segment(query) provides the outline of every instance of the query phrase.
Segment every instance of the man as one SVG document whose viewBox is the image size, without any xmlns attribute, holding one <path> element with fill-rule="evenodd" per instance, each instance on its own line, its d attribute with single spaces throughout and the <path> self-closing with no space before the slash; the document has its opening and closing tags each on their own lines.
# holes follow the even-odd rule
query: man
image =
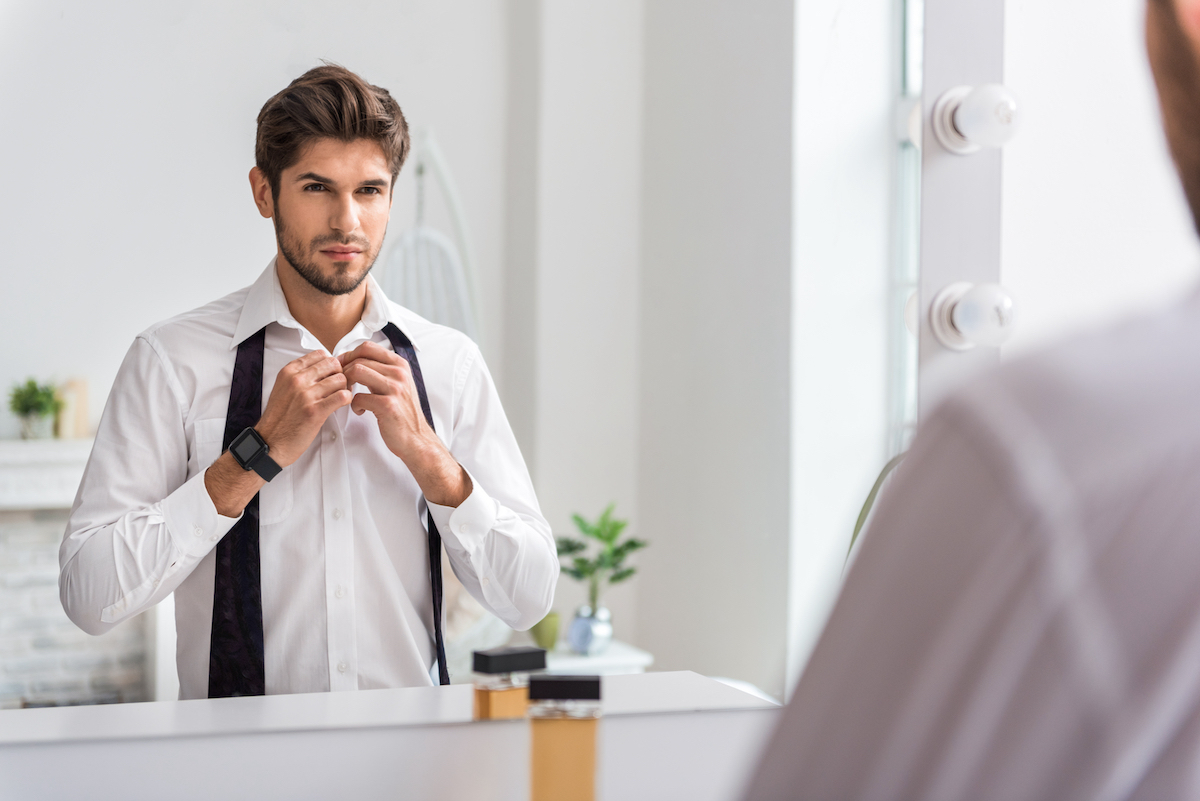
<svg viewBox="0 0 1200 801">
<path fill-rule="evenodd" d="M 1200 336 L 1200 294 L 1167 311 L 1011 364 L 949 400 L 928 420 L 886 498 L 749 792 L 748 799 L 1151 799 L 1195 797 L 1200 790 Z M 1147 41 L 1169 145 L 1200 229 L 1200 0 L 1148 0 Z"/>
<path fill-rule="evenodd" d="M 441 547 L 467 590 L 512 628 L 528 628 L 548 611 L 558 572 L 555 545 L 478 347 L 457 331 L 430 323 L 389 301 L 368 274 L 383 244 L 396 178 L 410 148 L 406 121 L 391 95 L 339 66 L 313 68 L 267 102 L 260 113 L 251 186 L 259 212 L 274 222 L 278 253 L 254 285 L 156 326 L 137 337 L 116 377 L 60 551 L 60 595 L 70 618 L 95 635 L 175 594 L 181 698 L 375 688 L 447 683 L 441 636 Z"/>
</svg>

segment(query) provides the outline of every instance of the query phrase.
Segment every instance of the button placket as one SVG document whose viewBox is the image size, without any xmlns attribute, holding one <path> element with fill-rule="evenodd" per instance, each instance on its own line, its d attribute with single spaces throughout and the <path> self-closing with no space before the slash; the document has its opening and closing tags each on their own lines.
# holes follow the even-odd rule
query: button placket
<svg viewBox="0 0 1200 801">
<path fill-rule="evenodd" d="M 337 691 L 357 689 L 356 661 L 357 655 L 355 608 L 353 592 L 354 554 L 353 515 L 349 472 L 345 441 L 338 428 L 336 415 L 331 415 L 324 447 L 320 448 L 322 499 L 326 513 L 324 517 L 325 572 L 327 607 L 327 655 L 330 672 L 330 690 Z"/>
</svg>

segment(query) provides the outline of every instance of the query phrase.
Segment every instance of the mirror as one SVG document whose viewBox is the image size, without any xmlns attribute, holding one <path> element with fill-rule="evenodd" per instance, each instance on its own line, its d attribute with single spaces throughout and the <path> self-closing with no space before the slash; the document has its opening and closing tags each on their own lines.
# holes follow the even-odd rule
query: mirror
<svg viewBox="0 0 1200 801">
<path fill-rule="evenodd" d="M 791 2 L 692 8 L 688 3 L 621 3 L 586 9 L 526 1 L 201 4 L 144 2 L 110 8 L 81 1 L 49 4 L 20 0 L 0 10 L 1 100 L 15 115 L 1 133 L 12 179 L 2 207 L 10 248 L 0 306 L 0 328 L 10 345 L 0 362 L 0 381 L 86 379 L 93 428 L 121 359 L 138 331 L 252 283 L 274 252 L 273 228 L 254 211 L 248 189 L 256 115 L 266 98 L 325 57 L 392 91 L 416 133 L 433 133 L 457 188 L 473 257 L 480 343 L 555 533 L 572 532 L 571 513 L 594 517 L 611 502 L 649 547 L 632 559 L 640 575 L 604 594 L 618 639 L 653 655 L 655 669 L 686 669 L 747 682 L 780 699 L 794 677 L 837 581 L 854 519 L 878 469 L 911 435 L 915 375 L 902 312 L 915 276 L 915 200 L 920 165 L 892 131 L 897 49 L 888 11 L 862 41 L 872 66 L 838 79 L 872 86 L 853 115 L 833 119 L 872 155 L 867 174 L 846 182 L 843 168 L 864 163 L 855 147 L 814 136 L 794 109 L 840 111 L 840 100 L 798 78 L 804 39 L 827 34 L 796 28 Z M 172 670 L 169 623 L 142 616 L 95 640 L 74 629 L 57 607 L 57 551 L 66 511 L 10 508 L 0 513 L 1 705 L 166 698 Z M 396 183 L 387 250 L 417 218 L 417 188 L 411 163 Z M 428 184 L 422 213 L 425 223 L 453 238 L 457 229 L 445 189 Z M 868 243 L 873 250 L 805 252 L 812 231 Z M 806 282 L 844 275 L 847 261 L 870 282 L 817 295 Z M 585 592 L 564 576 L 554 604 L 566 625 Z M 857 439 L 804 440 L 828 411 Z M 871 360 L 850 369 L 837 335 L 849 325 Z M 861 186 L 869 193 L 829 203 L 822 187 Z M 905 94 L 920 93 L 912 54 L 905 62 Z M 0 417 L 0 438 L 17 437 L 17 419 Z M 847 369 L 863 370 L 865 384 L 844 383 Z"/>
</svg>

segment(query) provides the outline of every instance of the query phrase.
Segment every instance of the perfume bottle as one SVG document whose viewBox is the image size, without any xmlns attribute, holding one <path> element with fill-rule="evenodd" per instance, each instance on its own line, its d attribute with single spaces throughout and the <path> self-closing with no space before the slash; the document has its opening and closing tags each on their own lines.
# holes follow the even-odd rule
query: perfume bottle
<svg viewBox="0 0 1200 801">
<path fill-rule="evenodd" d="M 545 650 L 532 647 L 506 647 L 473 652 L 473 670 L 476 675 L 475 690 L 474 716 L 476 720 L 521 718 L 525 716 L 528 699 L 529 672 L 544 669 L 546 664 Z"/>
<path fill-rule="evenodd" d="M 594 801 L 596 781 L 596 741 L 598 722 L 601 715 L 601 682 L 598 676 L 539 675 L 529 678 L 529 714 L 531 733 L 531 801 Z"/>
</svg>

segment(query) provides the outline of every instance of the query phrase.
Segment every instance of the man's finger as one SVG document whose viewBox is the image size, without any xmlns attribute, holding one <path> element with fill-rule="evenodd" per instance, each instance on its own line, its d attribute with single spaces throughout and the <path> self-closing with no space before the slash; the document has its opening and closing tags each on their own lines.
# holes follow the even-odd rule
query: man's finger
<svg viewBox="0 0 1200 801">
<path fill-rule="evenodd" d="M 402 365 L 381 362 L 365 358 L 359 358 L 347 365 L 343 369 L 351 379 L 351 383 L 354 383 L 353 377 L 357 369 L 356 365 L 372 370 L 394 382 L 407 383 L 411 382 L 411 373 Z"/>
<path fill-rule="evenodd" d="M 364 342 L 352 350 L 342 354 L 338 358 L 343 367 L 358 358 L 367 358 L 386 363 L 395 363 L 396 359 L 402 358 L 392 351 L 378 343 L 369 340 Z"/>
<path fill-rule="evenodd" d="M 317 391 L 319 398 L 324 398 L 340 390 L 348 388 L 346 377 L 340 372 L 328 376 L 314 385 Z"/>
<path fill-rule="evenodd" d="M 327 356 L 317 361 L 306 368 L 304 373 L 313 384 L 317 383 L 331 375 L 342 373 L 341 363 L 337 359 Z"/>
<path fill-rule="evenodd" d="M 348 381 L 354 384 L 361 384 L 375 394 L 391 394 L 393 389 L 393 382 L 397 379 L 390 379 L 366 361 L 358 360 L 352 370 L 345 374 Z"/>
<path fill-rule="evenodd" d="M 339 408 L 343 407 L 350 404 L 354 397 L 348 389 L 340 389 L 332 393 L 318 402 L 316 405 L 320 413 L 325 417 L 327 417 Z"/>
<path fill-rule="evenodd" d="M 360 415 L 367 411 L 371 411 L 377 415 L 385 410 L 387 403 L 386 399 L 378 395 L 367 393 L 359 393 L 354 395 L 351 404 L 351 408 L 356 414 Z"/>
<path fill-rule="evenodd" d="M 324 358 L 329 358 L 327 353 L 322 350 L 314 350 L 292 361 L 291 364 L 295 366 L 298 372 L 308 368 L 319 362 Z"/>
</svg>

